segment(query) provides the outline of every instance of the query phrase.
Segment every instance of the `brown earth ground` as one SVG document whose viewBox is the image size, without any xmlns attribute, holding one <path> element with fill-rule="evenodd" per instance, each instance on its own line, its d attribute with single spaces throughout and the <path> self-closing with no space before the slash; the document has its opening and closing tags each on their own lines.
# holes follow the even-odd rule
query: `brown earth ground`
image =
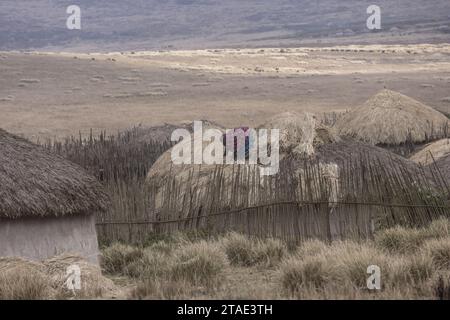
<svg viewBox="0 0 450 320">
<path fill-rule="evenodd" d="M 138 124 L 149 125 L 206 119 L 218 122 L 226 126 L 255 125 L 274 114 L 285 111 L 308 111 L 320 114 L 353 108 L 384 87 L 404 93 L 446 113 L 450 113 L 450 45 L 411 45 L 373 46 L 347 46 L 323 48 L 249 49 L 230 49 L 183 51 L 135 52 L 100 54 L 0 52 L 0 127 L 32 139 L 58 138 L 88 133 L 91 128 L 96 132 L 102 130 L 112 133 Z"/>
</svg>

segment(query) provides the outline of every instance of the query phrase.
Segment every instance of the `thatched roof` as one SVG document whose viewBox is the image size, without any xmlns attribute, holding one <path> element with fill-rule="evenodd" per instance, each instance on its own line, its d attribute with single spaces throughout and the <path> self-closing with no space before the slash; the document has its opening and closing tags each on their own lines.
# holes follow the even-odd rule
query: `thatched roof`
<svg viewBox="0 0 450 320">
<path fill-rule="evenodd" d="M 129 129 L 128 132 L 132 133 L 136 137 L 138 141 L 155 141 L 161 143 L 171 143 L 171 138 L 172 132 L 177 129 L 185 129 L 193 133 L 193 121 L 184 120 L 176 124 L 170 123 L 164 123 L 163 125 L 148 127 L 140 125 L 136 127 Z M 201 121 L 204 128 L 222 128 L 219 124 L 215 122 L 207 120 L 198 120 Z"/>
<path fill-rule="evenodd" d="M 335 126 L 338 133 L 342 136 L 349 136 L 368 143 L 376 145 L 398 145 L 410 142 L 413 143 L 422 143 L 442 138 L 446 136 L 448 125 L 448 120 L 444 115 L 430 107 L 397 92 L 386 90 L 382 90 L 367 101 L 361 106 L 347 113 L 338 119 Z"/>
<path fill-rule="evenodd" d="M 301 156 L 309 156 L 315 153 L 315 148 L 323 144 L 332 143 L 340 140 L 338 136 L 334 133 L 332 129 L 322 125 L 320 125 L 315 115 L 310 113 L 285 112 L 273 117 L 263 124 L 259 126 L 259 128 L 270 129 L 280 129 L 280 153 L 283 155 L 292 153 Z"/>
<path fill-rule="evenodd" d="M 59 216 L 81 214 L 89 214 L 106 209 L 108 198 L 95 178 L 89 175 L 80 167 L 58 156 L 51 154 L 41 147 L 21 138 L 8 133 L 0 128 L 0 218 L 11 218 L 49 216 Z"/>
<path fill-rule="evenodd" d="M 411 156 L 410 159 L 415 162 L 424 165 L 428 165 L 433 163 L 433 160 L 437 160 L 444 157 L 450 155 L 450 139 L 442 139 L 432 143 L 428 144 L 422 149 Z"/>
<path fill-rule="evenodd" d="M 270 119 L 267 122 L 257 127 L 267 129 L 280 129 L 280 159 L 289 154 L 295 154 L 301 156 L 309 156 L 314 154 L 314 149 L 320 145 L 326 143 L 332 143 L 340 140 L 330 129 L 320 125 L 313 114 L 307 113 L 286 112 L 278 115 Z M 180 179 L 187 179 L 192 170 L 201 170 L 202 176 L 206 176 L 215 170 L 216 165 L 199 165 L 195 164 L 187 165 L 172 165 L 171 156 L 172 148 L 167 151 L 154 163 L 149 172 L 147 180 L 159 184 L 159 182 L 163 183 L 171 176 Z M 206 127 L 219 129 L 224 132 L 223 128 L 213 123 L 208 123 Z M 195 148 L 202 147 L 203 149 L 210 143 L 204 141 L 202 144 L 198 143 L 194 143 Z M 224 164 L 225 171 L 230 170 L 236 165 L 230 165 Z M 258 166 L 254 166 L 245 165 L 245 167 L 251 167 L 254 171 Z M 184 143 L 191 143 L 188 141 L 181 141 L 180 145 Z M 192 156 L 196 149 L 191 148 Z"/>
</svg>

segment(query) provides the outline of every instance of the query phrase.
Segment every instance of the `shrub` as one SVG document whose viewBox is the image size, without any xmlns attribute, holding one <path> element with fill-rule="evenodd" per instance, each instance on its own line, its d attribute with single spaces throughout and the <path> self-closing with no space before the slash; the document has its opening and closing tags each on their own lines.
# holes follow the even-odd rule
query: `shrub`
<svg viewBox="0 0 450 320">
<path fill-rule="evenodd" d="M 218 282 L 220 273 L 226 266 L 228 262 L 226 257 L 217 244 L 204 241 L 200 241 L 180 248 L 174 252 L 174 260 L 170 269 L 171 279 L 177 281 L 182 281 L 184 280 L 194 284 L 210 285 Z"/>
<path fill-rule="evenodd" d="M 109 247 L 105 248 L 102 252 L 101 263 L 102 269 L 106 272 L 112 274 L 118 274 L 125 275 L 128 265 L 142 258 L 144 254 L 143 249 L 122 244 L 118 243 L 115 243 Z"/>
</svg>

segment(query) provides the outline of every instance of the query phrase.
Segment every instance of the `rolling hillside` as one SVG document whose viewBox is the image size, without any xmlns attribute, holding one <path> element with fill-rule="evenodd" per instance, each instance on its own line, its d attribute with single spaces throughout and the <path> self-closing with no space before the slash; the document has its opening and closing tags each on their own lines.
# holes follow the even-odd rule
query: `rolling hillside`
<svg viewBox="0 0 450 320">
<path fill-rule="evenodd" d="M 0 5 L 0 50 L 27 50 L 34 49 L 88 51 L 137 50 L 154 49 L 186 49 L 212 47 L 244 47 L 308 45 L 358 43 L 434 43 L 450 41 L 450 2 L 446 0 L 398 0 L 394 1 L 328 0 L 311 1 L 301 0 L 229 0 L 225 1 L 211 0 L 82 0 L 37 0 L 27 1 L 1 0 Z M 375 2 L 382 8 L 382 30 L 374 33 L 366 29 L 366 8 Z M 82 12 L 82 30 L 66 30 L 66 7 L 72 4 L 80 5 Z"/>
</svg>

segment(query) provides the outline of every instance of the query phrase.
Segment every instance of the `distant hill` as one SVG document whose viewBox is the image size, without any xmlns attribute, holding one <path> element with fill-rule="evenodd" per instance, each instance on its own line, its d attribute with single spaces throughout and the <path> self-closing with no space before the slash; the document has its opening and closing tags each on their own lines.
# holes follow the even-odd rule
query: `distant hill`
<svg viewBox="0 0 450 320">
<path fill-rule="evenodd" d="M 180 48 L 279 46 L 309 44 L 327 44 L 397 42 L 450 42 L 450 0 L 419 0 L 268 0 L 46 0 L 19 1 L 15 0 L 0 0 L 0 50 L 50 49 L 88 51 L 132 50 Z M 366 8 L 373 3 L 382 7 L 382 30 L 373 34 L 366 27 Z M 80 5 L 82 12 L 82 30 L 67 30 L 65 24 L 67 16 L 66 7 L 72 4 Z"/>
</svg>

